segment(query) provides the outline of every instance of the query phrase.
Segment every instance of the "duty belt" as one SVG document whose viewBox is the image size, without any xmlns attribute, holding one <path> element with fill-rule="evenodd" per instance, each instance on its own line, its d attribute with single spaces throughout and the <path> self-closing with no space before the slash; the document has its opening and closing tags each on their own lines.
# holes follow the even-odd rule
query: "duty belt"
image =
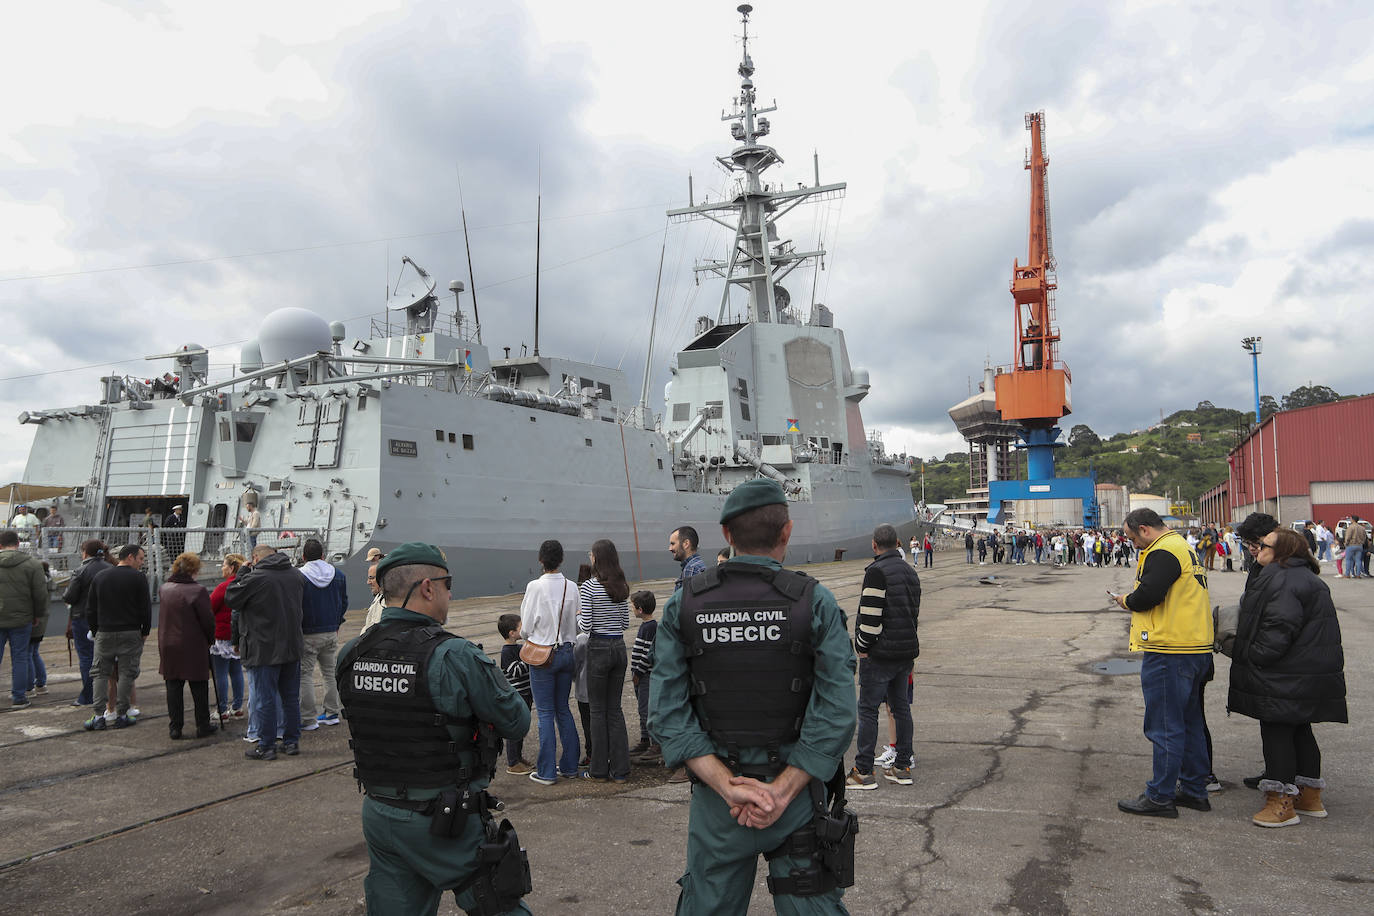
<svg viewBox="0 0 1374 916">
<path fill-rule="evenodd" d="M 421 800 L 407 799 L 378 795 L 368 792 L 367 797 L 392 807 L 428 815 L 432 814 L 438 796 Z"/>
</svg>

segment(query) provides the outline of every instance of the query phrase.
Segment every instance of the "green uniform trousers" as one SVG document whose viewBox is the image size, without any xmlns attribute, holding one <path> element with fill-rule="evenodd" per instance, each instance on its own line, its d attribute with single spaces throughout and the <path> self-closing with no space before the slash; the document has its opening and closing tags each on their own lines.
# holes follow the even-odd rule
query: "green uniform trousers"
<svg viewBox="0 0 1374 916">
<path fill-rule="evenodd" d="M 484 839 L 480 818 L 470 814 L 460 836 L 452 839 L 435 837 L 430 834 L 430 816 L 401 809 L 368 798 L 363 801 L 362 823 L 371 863 L 364 885 L 369 916 L 433 916 L 437 911 L 443 892 L 465 882 L 473 873 L 478 848 Z M 470 890 L 455 894 L 457 905 L 466 912 L 475 913 L 476 902 Z M 529 916 L 531 912 L 522 902 L 507 912 Z"/>
<path fill-rule="evenodd" d="M 748 910 L 759 856 L 781 845 L 786 837 L 807 824 L 815 816 L 809 792 L 801 792 L 772 826 L 762 830 L 740 826 L 730 815 L 728 805 L 715 791 L 704 785 L 694 783 L 691 797 L 686 874 L 678 882 L 681 890 L 676 910 L 677 916 L 744 916 Z M 786 916 L 820 916 L 824 914 L 848 914 L 842 902 L 843 889 L 837 889 L 815 896 L 776 895 L 772 897 L 776 913 Z M 809 860 L 780 856 L 768 863 L 770 875 L 785 878 L 794 867 L 806 867 Z"/>
</svg>

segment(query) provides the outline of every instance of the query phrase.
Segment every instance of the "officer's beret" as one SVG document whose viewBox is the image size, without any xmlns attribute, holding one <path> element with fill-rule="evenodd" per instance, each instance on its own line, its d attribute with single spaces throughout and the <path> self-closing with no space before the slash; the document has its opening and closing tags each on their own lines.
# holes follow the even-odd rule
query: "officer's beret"
<svg viewBox="0 0 1374 916">
<path fill-rule="evenodd" d="M 1257 541 L 1278 528 L 1278 522 L 1269 514 L 1256 512 L 1249 515 L 1235 527 L 1235 532 L 1242 540 Z"/>
<path fill-rule="evenodd" d="M 407 542 L 389 552 L 378 564 L 376 575 L 379 580 L 389 570 L 399 566 L 420 564 L 438 567 L 447 571 L 449 567 L 445 556 L 439 548 L 422 542 Z"/>
<path fill-rule="evenodd" d="M 781 485 L 771 479 L 757 478 L 746 482 L 736 487 L 728 496 L 723 506 L 719 521 L 722 524 L 747 511 L 770 505 L 787 505 L 787 500 Z"/>
</svg>

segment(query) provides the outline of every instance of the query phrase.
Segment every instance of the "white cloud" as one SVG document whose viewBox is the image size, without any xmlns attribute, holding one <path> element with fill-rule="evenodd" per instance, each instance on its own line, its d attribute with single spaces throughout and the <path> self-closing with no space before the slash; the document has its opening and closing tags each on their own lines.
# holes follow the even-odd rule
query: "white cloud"
<svg viewBox="0 0 1374 916">
<path fill-rule="evenodd" d="M 10 373 L 141 357 L 188 341 L 221 344 L 251 336 L 260 316 L 277 305 L 305 304 L 363 333 L 403 252 L 446 279 L 466 274 L 458 225 L 456 169 L 462 169 L 486 338 L 494 346 L 529 342 L 535 162 L 543 158 L 544 265 L 572 262 L 544 275 L 544 349 L 622 362 L 637 384 L 665 207 L 684 202 L 689 170 L 699 199 L 724 187 L 712 158 L 729 150 L 728 127 L 716 119 L 738 91 L 738 19 L 728 5 L 530 1 L 521 6 L 457 2 L 124 5 L 87 0 L 75 16 L 62 4 L 15 6 L 6 22 L 9 35 L 62 35 L 60 61 L 47 41 L 14 42 L 0 65 L 10 127 L 0 139 L 0 278 L 212 258 L 204 263 L 0 283 L 0 301 L 15 329 L 0 351 Z M 1374 273 L 1368 112 L 1374 109 L 1374 58 L 1350 4 L 1303 8 L 1261 2 L 1233 10 L 1153 2 L 870 6 L 756 2 L 751 47 L 761 99 L 778 104 L 771 138 L 787 161 L 769 179 L 810 182 L 817 151 L 822 181 L 848 181 L 847 199 L 795 215 L 783 226 L 800 244 L 822 239 L 831 253 L 815 287 L 847 332 L 852 362 L 874 373 L 864 416 L 893 450 L 926 456 L 964 449 L 944 411 L 967 394 L 966 378 L 1010 357 L 1010 262 L 1025 255 L 1027 200 L 1022 113 L 1047 111 L 1063 355 L 1074 368 L 1076 421 L 1106 432 L 1143 425 L 1158 407 L 1250 403 L 1241 335 L 1265 335 L 1264 387 L 1277 396 L 1310 380 L 1349 394 L 1369 384 L 1356 363 L 1341 358 L 1342 328 L 1363 312 Z M 699 223 L 670 230 L 657 352 L 681 345 L 697 314 L 716 314 L 719 287 L 693 284 L 692 261 L 725 248 L 725 234 Z M 0 423 L 20 409 L 92 400 L 100 369 L 6 382 L 0 390 Z M 27 430 L 13 426 L 0 447 L 0 478 L 22 471 Z M 1149 381 L 1120 367 L 1153 365 L 1162 357 L 1182 365 L 1177 378 Z M 808 302 L 813 276 L 799 270 L 787 287 Z M 662 390 L 661 358 L 650 391 Z"/>
</svg>

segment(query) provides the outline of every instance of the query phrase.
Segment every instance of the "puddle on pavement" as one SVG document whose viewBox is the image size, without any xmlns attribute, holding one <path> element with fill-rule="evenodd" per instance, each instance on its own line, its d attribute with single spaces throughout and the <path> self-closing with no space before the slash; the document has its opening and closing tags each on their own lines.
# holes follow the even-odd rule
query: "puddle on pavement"
<svg viewBox="0 0 1374 916">
<path fill-rule="evenodd" d="M 1092 664 L 1093 671 L 1100 674 L 1115 675 L 1138 674 L 1141 669 L 1141 658 L 1113 658 Z"/>
</svg>

